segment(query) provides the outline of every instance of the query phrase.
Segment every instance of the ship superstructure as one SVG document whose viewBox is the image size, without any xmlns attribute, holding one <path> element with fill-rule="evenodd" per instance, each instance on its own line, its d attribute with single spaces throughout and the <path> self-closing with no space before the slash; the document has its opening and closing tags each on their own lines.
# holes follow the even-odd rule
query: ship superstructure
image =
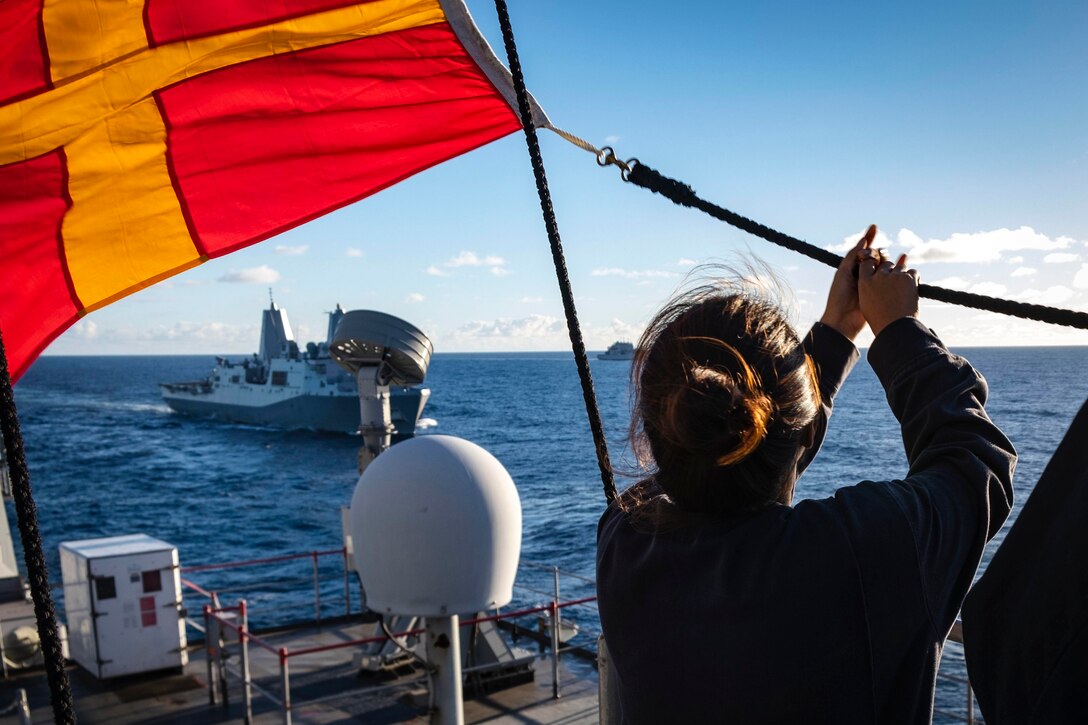
<svg viewBox="0 0 1088 725">
<path fill-rule="evenodd" d="M 210 375 L 203 380 L 160 384 L 163 399 L 175 412 L 247 424 L 331 432 L 356 433 L 361 422 L 356 380 L 330 358 L 329 347 L 337 326 L 345 312 L 339 304 L 329 314 L 326 340 L 319 342 L 309 342 L 302 349 L 295 339 L 285 310 L 272 302 L 262 314 L 262 326 L 258 352 L 237 361 L 218 356 Z M 390 386 L 391 415 L 395 438 L 411 437 L 431 391 L 421 386 Z"/>
</svg>

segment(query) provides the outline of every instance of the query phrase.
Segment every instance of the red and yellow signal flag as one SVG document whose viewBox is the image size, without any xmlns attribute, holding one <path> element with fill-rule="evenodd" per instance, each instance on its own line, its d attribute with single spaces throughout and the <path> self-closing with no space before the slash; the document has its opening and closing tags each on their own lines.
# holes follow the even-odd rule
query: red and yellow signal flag
<svg viewBox="0 0 1088 725">
<path fill-rule="evenodd" d="M 510 77 L 476 28 L 462 0 L 6 0 L 0 3 L 0 327 L 15 380 L 50 342 L 83 315 L 174 274 L 259 241 L 376 192 L 429 167 L 520 129 Z M 534 103 L 534 125 L 547 125 L 546 117 Z"/>
</svg>

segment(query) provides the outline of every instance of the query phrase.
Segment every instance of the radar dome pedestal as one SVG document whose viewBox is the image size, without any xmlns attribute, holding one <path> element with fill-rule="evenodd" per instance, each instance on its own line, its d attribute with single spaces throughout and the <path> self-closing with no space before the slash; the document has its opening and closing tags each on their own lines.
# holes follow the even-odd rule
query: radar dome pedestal
<svg viewBox="0 0 1088 725">
<path fill-rule="evenodd" d="M 430 435 L 401 442 L 370 463 L 358 480 L 349 512 L 355 563 L 370 610 L 386 615 L 418 615 L 426 617 L 428 662 L 436 671 L 434 678 L 436 712 L 432 722 L 463 723 L 459 613 L 472 613 L 505 605 L 510 601 L 520 553 L 522 520 L 519 495 L 509 474 L 495 457 L 475 444 L 452 436 Z"/>
<path fill-rule="evenodd" d="M 415 385 L 423 382 L 433 351 L 432 343 L 423 332 L 408 322 L 388 314 L 371 310 L 353 310 L 342 314 L 331 336 L 329 355 L 355 376 L 360 400 L 360 430 L 364 443 L 359 455 L 359 472 L 364 471 L 371 461 L 391 446 L 392 427 L 389 399 L 389 385 Z"/>
</svg>

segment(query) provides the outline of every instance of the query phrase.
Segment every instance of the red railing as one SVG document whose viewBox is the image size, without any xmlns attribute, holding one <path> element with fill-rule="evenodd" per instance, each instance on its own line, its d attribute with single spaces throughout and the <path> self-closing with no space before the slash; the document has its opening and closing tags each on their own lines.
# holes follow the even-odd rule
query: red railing
<svg viewBox="0 0 1088 725">
<path fill-rule="evenodd" d="M 216 690 L 221 688 L 224 699 L 226 695 L 226 673 L 230 671 L 225 660 L 219 632 L 224 629 L 236 632 L 241 650 L 241 672 L 232 673 L 243 682 L 243 703 L 246 722 L 250 722 L 252 717 L 252 691 L 254 690 L 280 706 L 285 724 L 290 725 L 292 708 L 290 693 L 289 659 L 341 649 L 394 640 L 423 634 L 427 630 L 418 628 L 388 634 L 289 651 L 287 647 L 277 647 L 250 632 L 248 628 L 248 608 L 244 599 L 236 605 L 219 607 L 204 605 L 204 616 L 208 647 L 207 655 L 208 679 L 212 704 L 216 703 Z M 553 633 L 552 661 L 555 680 L 553 686 L 554 696 L 559 697 L 557 633 L 559 628 L 559 610 L 596 601 L 595 595 L 564 602 L 552 601 L 546 605 L 531 607 L 509 612 L 478 617 L 460 622 L 461 627 L 513 619 L 549 611 Z M 281 676 L 281 693 L 279 697 L 254 683 L 250 675 L 248 646 L 250 642 L 278 657 Z M 237 613 L 238 621 L 221 616 L 225 613 Z"/>
<path fill-rule="evenodd" d="M 287 561 L 336 555 L 343 557 L 346 553 L 344 547 L 338 549 L 320 550 L 296 554 L 283 555 L 263 558 L 189 566 L 180 568 L 182 573 L 193 573 L 269 564 Z"/>
<path fill-rule="evenodd" d="M 298 582 L 312 581 L 314 616 L 314 621 L 320 622 L 322 618 L 321 609 L 321 573 L 319 563 L 321 557 L 337 556 L 343 560 L 342 574 L 344 609 L 344 615 L 348 616 L 351 612 L 350 574 L 347 564 L 347 553 L 345 548 L 339 548 L 242 560 L 189 566 L 180 568 L 182 574 L 202 573 L 261 566 L 309 559 L 312 563 L 312 573 Z M 225 591 L 240 591 L 236 589 L 218 590 L 214 588 L 202 586 L 188 578 L 181 578 L 181 585 L 209 599 L 214 607 L 219 606 L 219 596 Z M 199 631 L 200 627 L 194 624 Z"/>
<path fill-rule="evenodd" d="M 244 647 L 251 643 L 276 656 L 280 663 L 283 691 L 282 697 L 276 697 L 250 680 L 248 685 L 284 708 L 285 722 L 290 722 L 290 688 L 288 663 L 292 658 L 388 641 L 386 634 L 361 639 L 299 649 L 292 651 L 285 647 L 277 647 L 248 631 L 248 622 L 242 616 L 242 625 L 220 617 L 219 613 L 238 612 L 244 607 L 244 601 L 236 606 L 207 608 L 223 627 L 237 633 L 239 642 Z M 592 604 L 597 600 L 594 595 L 563 602 L 559 600 L 558 575 L 593 584 L 592 578 L 569 572 L 561 572 L 555 567 L 523 561 L 521 566 L 551 571 L 554 579 L 554 591 L 550 592 L 521 585 L 514 588 L 551 598 L 549 603 L 500 614 L 479 617 L 461 622 L 465 626 L 489 622 L 515 619 L 536 614 L 548 613 L 553 623 L 552 636 L 554 694 L 558 695 L 558 683 L 557 654 L 565 649 L 558 643 L 558 610 L 575 606 Z M 316 621 L 320 622 L 320 587 L 317 564 L 320 557 L 339 556 L 344 559 L 345 597 L 346 614 L 350 614 L 350 596 L 346 551 L 341 548 L 209 564 L 181 568 L 182 573 L 188 574 L 266 565 L 308 559 L 314 563 L 314 598 Z M 966 717 L 950 712 L 940 714 L 971 723 L 975 719 L 970 683 L 961 678 L 938 672 L 938 678 L 967 685 L 968 707 Z M 218 605 L 218 593 L 183 577 L 182 585 Z M 392 634 L 393 638 L 417 636 L 425 631 L 422 627 Z M 949 638 L 949 642 L 959 642 L 955 629 Z"/>
</svg>

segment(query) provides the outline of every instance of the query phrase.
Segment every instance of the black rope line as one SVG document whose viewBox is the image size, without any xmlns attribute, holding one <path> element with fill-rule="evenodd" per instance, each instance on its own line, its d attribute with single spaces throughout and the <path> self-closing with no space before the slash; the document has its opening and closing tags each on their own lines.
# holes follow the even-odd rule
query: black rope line
<svg viewBox="0 0 1088 725">
<path fill-rule="evenodd" d="M 73 703 L 59 637 L 54 607 L 50 592 L 47 566 L 43 553 L 35 503 L 33 498 L 22 438 L 2 335 L 0 333 L 0 427 L 10 475 L 12 494 L 15 506 L 47 678 L 50 690 L 55 723 L 63 725 L 76 723 Z"/>
<path fill-rule="evenodd" d="M 689 185 L 666 176 L 639 162 L 627 173 L 626 180 L 663 196 L 679 205 L 696 209 L 760 238 L 786 248 L 836 268 L 842 260 L 840 256 L 768 227 L 700 198 Z M 924 284 L 918 286 L 920 296 L 939 301 L 1016 317 L 1088 330 L 1088 313 L 998 298 Z"/>
<path fill-rule="evenodd" d="M 586 410 L 591 429 L 606 500 L 610 503 L 616 499 L 617 492 L 602 423 L 568 274 L 556 219 L 550 195 L 535 127 L 533 123 L 528 94 L 519 60 L 507 7 L 506 0 L 495 1 L 518 102 L 520 119 L 524 130 L 552 255 L 563 304 L 569 336 L 575 357 Z"/>
</svg>

